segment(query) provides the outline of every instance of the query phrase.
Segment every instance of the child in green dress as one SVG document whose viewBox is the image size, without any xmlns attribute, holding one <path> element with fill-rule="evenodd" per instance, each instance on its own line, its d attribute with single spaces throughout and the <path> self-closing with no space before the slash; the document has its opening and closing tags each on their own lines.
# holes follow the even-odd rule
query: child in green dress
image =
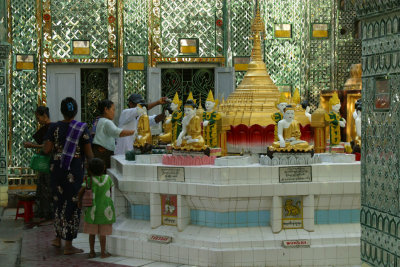
<svg viewBox="0 0 400 267">
<path fill-rule="evenodd" d="M 101 258 L 105 258 L 111 256 L 106 250 L 106 236 L 112 234 L 112 225 L 115 221 L 115 211 L 112 199 L 111 198 L 111 190 L 113 183 L 110 177 L 104 173 L 105 167 L 104 161 L 98 158 L 94 158 L 88 162 L 88 177 L 83 183 L 79 195 L 79 205 L 81 208 L 82 202 L 82 197 L 87 183 L 91 187 L 93 194 L 93 205 L 85 210 L 84 227 L 84 233 L 89 234 L 89 238 L 90 250 L 89 257 L 92 258 L 96 256 L 94 249 L 95 235 L 100 235 Z"/>
</svg>

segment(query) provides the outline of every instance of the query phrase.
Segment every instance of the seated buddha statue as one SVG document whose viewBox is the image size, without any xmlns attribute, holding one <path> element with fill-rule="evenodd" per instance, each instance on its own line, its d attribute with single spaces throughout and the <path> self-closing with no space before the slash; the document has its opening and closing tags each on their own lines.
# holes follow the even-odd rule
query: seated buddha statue
<svg viewBox="0 0 400 267">
<path fill-rule="evenodd" d="M 163 142 L 168 144 L 171 143 L 172 137 L 172 123 L 170 122 L 172 118 L 172 114 L 170 112 L 170 106 L 169 108 L 165 110 L 165 114 L 166 118 L 165 119 L 162 127 L 164 132 L 159 135 L 159 141 Z M 166 122 L 169 121 L 169 123 Z"/>
<path fill-rule="evenodd" d="M 305 141 L 300 139 L 301 136 L 300 125 L 294 118 L 295 110 L 290 104 L 284 110 L 283 119 L 279 121 L 277 125 L 278 131 L 278 141 L 275 141 L 270 148 L 270 150 L 282 152 L 288 152 L 293 150 L 297 152 L 303 152 L 310 151 L 314 148 Z"/>
<path fill-rule="evenodd" d="M 151 145 L 152 143 L 152 138 L 149 121 L 149 116 L 148 118 L 146 106 L 142 103 L 137 105 L 137 111 L 139 116 L 137 126 L 137 128 L 134 135 L 134 141 L 135 139 L 134 146 L 135 148 L 139 148 L 143 147 L 147 144 Z"/>
<path fill-rule="evenodd" d="M 207 147 L 205 144 L 203 137 L 201 133 L 201 123 L 202 121 L 200 117 L 196 115 L 196 109 L 194 100 L 188 98 L 184 106 L 184 117 L 182 120 L 182 130 L 173 146 L 175 150 L 176 149 L 198 151 L 206 149 Z"/>
<path fill-rule="evenodd" d="M 287 105 L 287 100 L 284 94 L 285 93 L 281 93 L 280 97 L 277 102 L 274 103 L 279 111 L 272 114 L 271 116 L 272 120 L 277 124 L 275 124 L 274 135 L 274 141 L 278 141 L 278 127 L 277 125 L 280 120 L 282 120 L 283 116 L 283 111 L 288 104 Z"/>
</svg>

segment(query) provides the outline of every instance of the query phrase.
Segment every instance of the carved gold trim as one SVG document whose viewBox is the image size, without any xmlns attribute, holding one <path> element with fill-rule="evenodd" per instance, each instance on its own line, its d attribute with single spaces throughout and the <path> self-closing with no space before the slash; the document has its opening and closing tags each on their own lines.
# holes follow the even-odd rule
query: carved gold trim
<svg viewBox="0 0 400 267">
<path fill-rule="evenodd" d="M 116 66 L 118 60 L 114 59 L 63 59 L 49 59 L 45 58 L 47 59 L 43 59 L 42 66 L 42 71 L 43 69 L 42 76 L 42 86 L 41 88 L 42 92 L 42 96 L 46 96 L 47 97 L 46 91 L 47 85 L 47 64 L 50 63 L 59 63 L 66 64 L 70 63 L 75 64 L 93 64 L 110 63 Z M 46 106 L 47 100 L 46 98 L 42 98 L 42 104 Z"/>
<path fill-rule="evenodd" d="M 157 62 L 158 63 L 218 63 L 222 65 L 220 66 L 224 66 L 225 62 L 225 58 L 224 57 L 210 58 L 187 57 L 167 57 L 163 58 L 159 57 L 161 58 L 154 58 L 153 61 L 153 66 L 155 66 Z"/>
<path fill-rule="evenodd" d="M 108 24 L 108 57 L 111 58 L 116 58 L 117 42 L 117 27 L 116 22 L 118 18 L 116 17 L 117 15 L 116 9 L 117 1 L 115 0 L 108 0 L 107 2 L 108 18 L 107 16 Z"/>
<path fill-rule="evenodd" d="M 37 41 L 37 49 L 36 53 L 37 63 L 36 61 L 37 67 L 37 79 L 38 77 L 37 86 L 38 92 L 37 101 L 39 105 L 41 104 L 41 100 L 44 96 L 40 94 L 41 82 L 41 71 L 42 73 L 41 65 L 42 55 L 41 57 L 42 37 L 41 39 L 42 33 L 42 15 L 41 0 L 36 0 L 36 21 Z"/>
<path fill-rule="evenodd" d="M 118 49 L 118 67 L 122 68 L 124 65 L 124 58 L 123 54 L 124 48 L 124 27 L 123 14 L 124 0 L 120 0 L 116 2 L 118 3 L 117 4 L 118 12 L 117 10 L 118 22 L 118 38 L 119 42 Z"/>
<path fill-rule="evenodd" d="M 45 0 L 44 2 L 43 0 L 42 13 L 42 18 L 44 22 L 42 32 L 43 30 L 43 58 L 51 58 L 52 56 L 51 51 L 52 53 L 52 43 L 51 24 L 52 20 L 51 13 L 51 1 L 49 0 Z"/>
</svg>

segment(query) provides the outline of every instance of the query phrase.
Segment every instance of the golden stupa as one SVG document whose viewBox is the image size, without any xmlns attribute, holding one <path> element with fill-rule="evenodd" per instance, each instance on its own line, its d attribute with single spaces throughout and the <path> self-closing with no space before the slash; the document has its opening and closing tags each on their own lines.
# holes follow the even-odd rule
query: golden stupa
<svg viewBox="0 0 400 267">
<path fill-rule="evenodd" d="M 224 114 L 222 124 L 223 129 L 228 130 L 231 125 L 235 126 L 241 124 L 249 126 L 257 124 L 263 126 L 265 126 L 276 123 L 271 118 L 270 114 L 277 111 L 275 104 L 280 97 L 280 93 L 277 86 L 273 82 L 270 77 L 267 70 L 266 65 L 263 61 L 261 51 L 261 43 L 265 35 L 265 28 L 264 23 L 260 16 L 260 8 L 257 0 L 257 5 L 256 14 L 252 22 L 251 30 L 252 32 L 253 47 L 251 55 L 251 61 L 248 65 L 248 70 L 243 79 L 234 92 L 232 92 L 225 102 L 221 103 L 219 110 Z M 301 118 L 295 117 L 302 125 L 309 124 L 306 120 L 304 113 Z"/>
</svg>

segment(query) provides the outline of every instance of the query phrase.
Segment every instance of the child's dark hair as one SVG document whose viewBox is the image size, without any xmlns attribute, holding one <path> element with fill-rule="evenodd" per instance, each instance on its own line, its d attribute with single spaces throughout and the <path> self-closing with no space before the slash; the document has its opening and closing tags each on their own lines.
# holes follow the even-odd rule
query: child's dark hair
<svg viewBox="0 0 400 267">
<path fill-rule="evenodd" d="M 105 165 L 104 161 L 102 159 L 98 158 L 93 158 L 89 161 L 88 166 L 88 168 L 92 175 L 96 176 L 100 176 L 101 175 L 104 173 Z"/>
<path fill-rule="evenodd" d="M 103 115 L 104 113 L 105 108 L 110 109 L 113 104 L 114 104 L 111 100 L 107 99 L 103 99 L 105 100 L 101 100 L 98 104 L 98 111 L 100 115 Z"/>
<path fill-rule="evenodd" d="M 41 116 L 45 115 L 49 118 L 50 118 L 49 109 L 48 107 L 42 106 L 38 106 L 35 112 L 35 114 Z"/>
<path fill-rule="evenodd" d="M 65 118 L 70 119 L 74 118 L 78 111 L 78 107 L 77 103 L 74 98 L 68 97 L 64 99 L 63 99 L 61 103 L 61 107 L 60 109 Z"/>
</svg>

